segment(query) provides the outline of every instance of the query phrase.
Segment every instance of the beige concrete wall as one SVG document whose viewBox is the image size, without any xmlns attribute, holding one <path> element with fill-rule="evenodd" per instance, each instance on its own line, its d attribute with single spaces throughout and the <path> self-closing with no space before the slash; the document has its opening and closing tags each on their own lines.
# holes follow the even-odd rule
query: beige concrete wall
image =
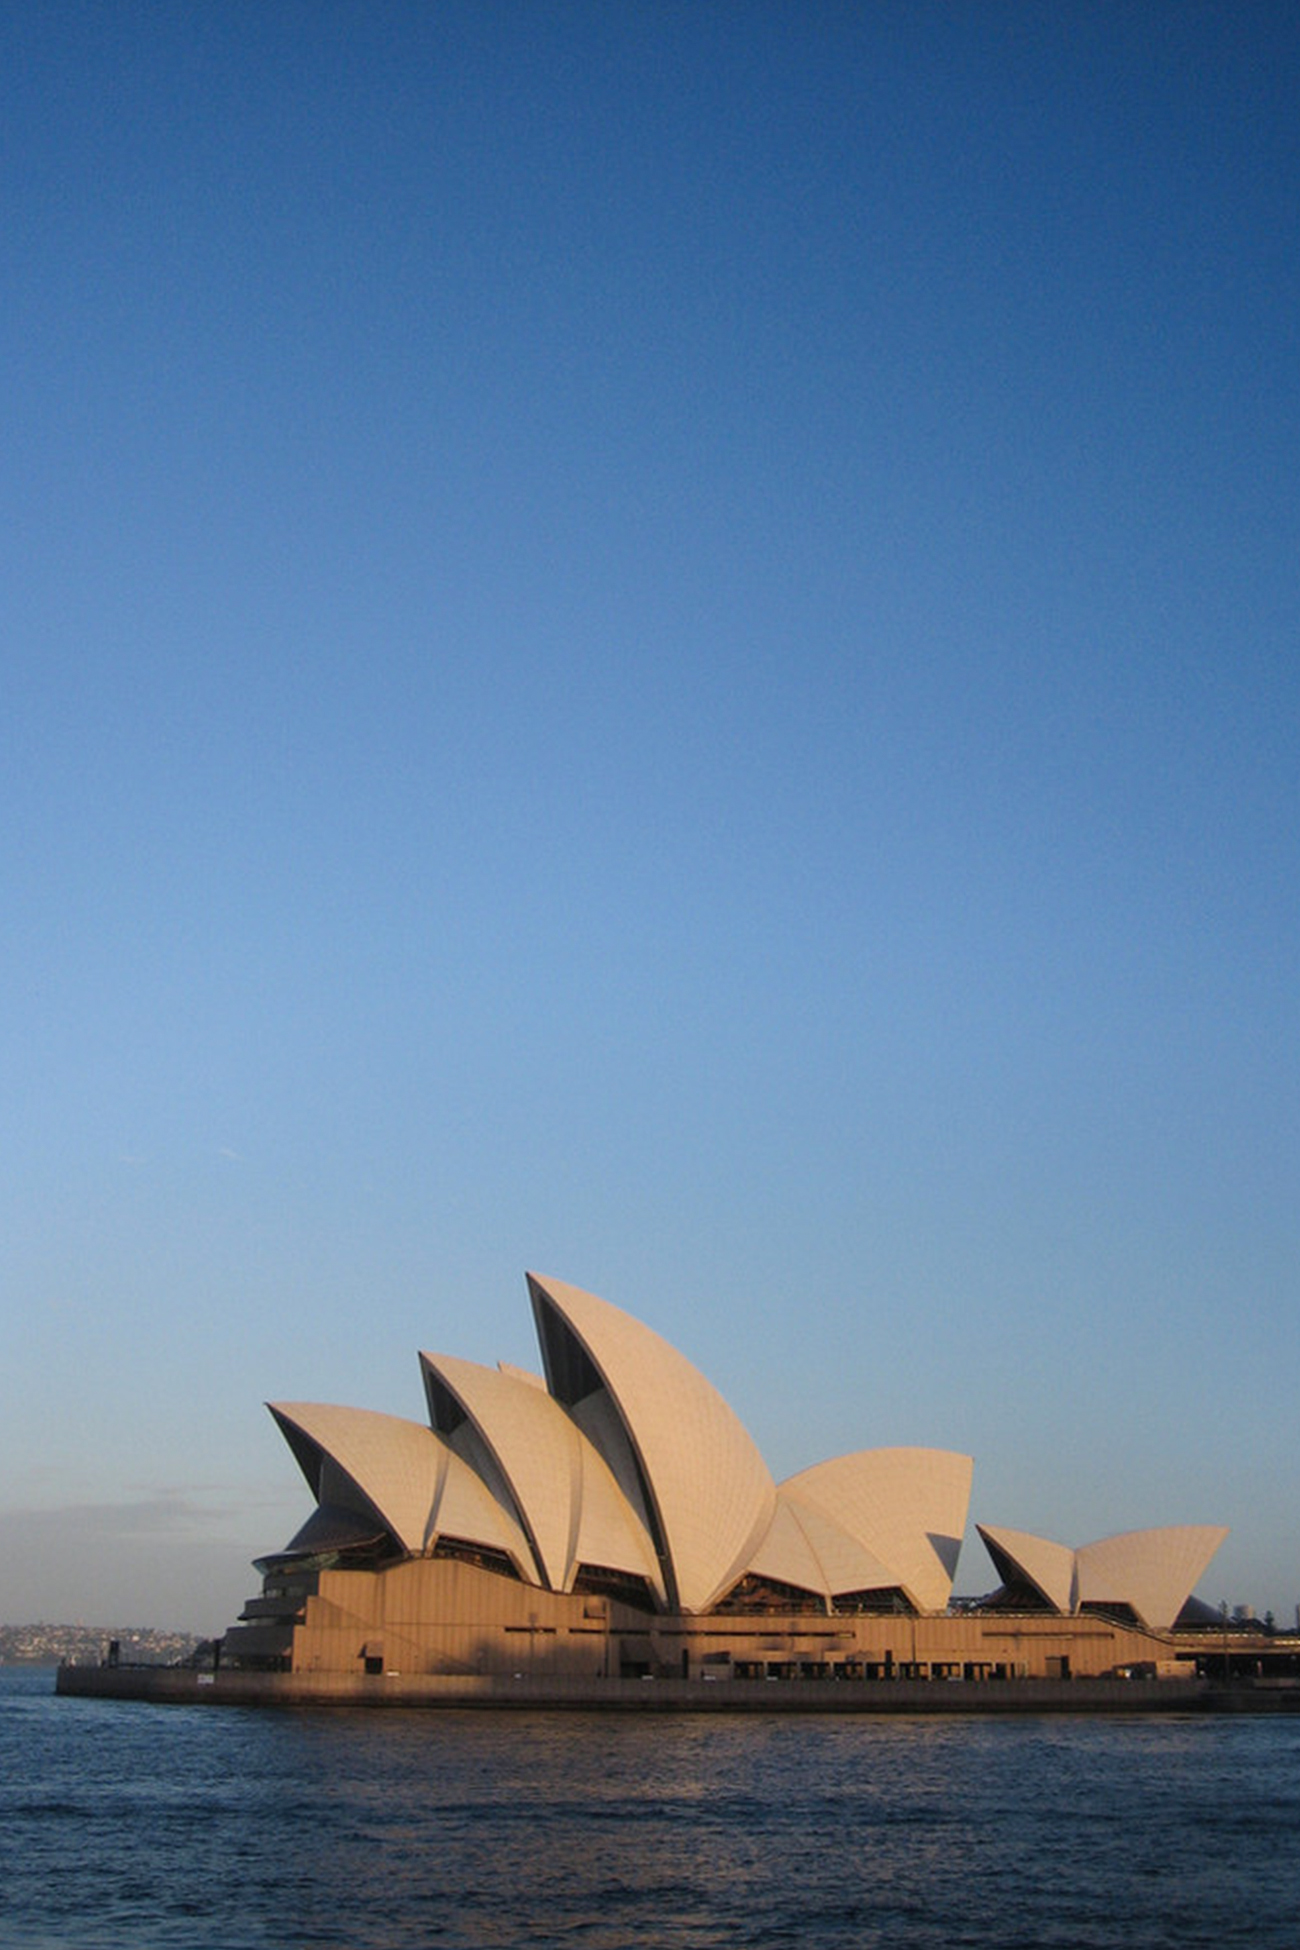
<svg viewBox="0 0 1300 1950">
<path fill-rule="evenodd" d="M 324 1572 L 294 1638 L 292 1670 L 306 1672 L 362 1672 L 379 1660 L 384 1671 L 431 1674 L 562 1674 L 578 1677 L 601 1677 L 608 1671 L 611 1631 L 640 1617 L 602 1598 L 554 1594 L 482 1571 L 455 1560 L 412 1560 L 383 1573 Z"/>
<path fill-rule="evenodd" d="M 920 1679 L 1096 1677 L 1135 1667 L 1176 1671 L 1175 1648 L 1168 1638 L 1090 1616 L 1065 1620 L 1046 1615 L 870 1616 L 647 1617 L 606 1599 L 548 1593 L 452 1560 L 424 1559 L 402 1564 L 382 1573 L 325 1571 L 294 1635 L 292 1671 L 306 1673 L 614 1678 L 643 1669 L 653 1677 L 916 1678 Z"/>
<path fill-rule="evenodd" d="M 735 1681 L 717 1684 L 681 1681 L 516 1680 L 512 1677 L 378 1676 L 222 1671 L 216 1675 L 175 1668 L 87 1668 L 61 1667 L 56 1690 L 68 1696 L 145 1700 L 186 1705 L 311 1706 L 644 1712 L 900 1714 L 1066 1713 L 1186 1711 L 1189 1706 L 1255 1712 L 1294 1710 L 1293 1700 L 1266 1688 L 1216 1692 L 1202 1681 L 1183 1685 L 1157 1681 L 1019 1681 L 947 1684 L 905 1681 L 855 1684 L 836 1681 L 776 1684 Z"/>
</svg>

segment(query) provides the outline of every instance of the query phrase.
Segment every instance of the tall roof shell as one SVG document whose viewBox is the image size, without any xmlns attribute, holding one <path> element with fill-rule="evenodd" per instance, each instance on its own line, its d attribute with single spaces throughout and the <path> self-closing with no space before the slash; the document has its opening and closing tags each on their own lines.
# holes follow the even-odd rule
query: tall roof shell
<svg viewBox="0 0 1300 1950">
<path fill-rule="evenodd" d="M 1127 1602 L 1146 1624 L 1156 1630 L 1170 1629 L 1194 1587 L 1228 1533 L 1220 1526 L 1175 1526 L 1124 1533 L 1087 1545 L 1076 1552 L 1077 1603 Z"/>
<path fill-rule="evenodd" d="M 784 1481 L 780 1493 L 802 1510 L 805 1506 L 847 1533 L 860 1549 L 894 1574 L 892 1578 L 920 1610 L 942 1610 L 948 1601 L 966 1519 L 973 1468 L 972 1458 L 934 1448 L 890 1448 L 855 1452 L 814 1466 Z M 836 1591 L 875 1587 L 874 1583 L 863 1587 L 836 1584 Z"/>
<path fill-rule="evenodd" d="M 735 1582 L 770 1525 L 775 1506 L 775 1485 L 752 1439 L 719 1393 L 686 1358 L 649 1328 L 604 1300 L 567 1284 L 528 1275 L 550 1391 L 570 1410 L 597 1446 L 635 1507 L 640 1496 L 663 1567 L 669 1607 L 688 1612 L 704 1611 Z"/>
<path fill-rule="evenodd" d="M 977 1529 L 988 1549 L 1000 1576 L 1009 1584 L 1015 1577 L 1031 1585 L 1055 1611 L 1068 1614 L 1074 1607 L 1075 1552 L 1070 1548 L 1019 1530 L 978 1524 Z"/>
<path fill-rule="evenodd" d="M 502 1360 L 497 1363 L 498 1371 L 540 1391 L 546 1392 L 546 1383 L 544 1377 L 520 1366 Z"/>
<path fill-rule="evenodd" d="M 601 1456 L 539 1381 L 516 1370 L 493 1369 L 460 1358 L 421 1353 L 424 1374 L 442 1382 L 469 1419 L 490 1454 L 534 1549 L 544 1581 L 555 1591 L 570 1590 L 578 1564 L 590 1563 L 642 1576 L 663 1596 L 653 1546 Z"/>
<path fill-rule="evenodd" d="M 504 1552 L 524 1580 L 536 1582 L 526 1537 L 465 1463 L 426 1425 L 378 1412 L 326 1404 L 277 1403 L 268 1405 L 304 1469 L 314 1494 L 319 1494 L 320 1474 L 314 1478 L 308 1466 L 312 1453 L 340 1469 L 406 1550 L 416 1555 L 431 1549 L 442 1534 Z"/>
</svg>

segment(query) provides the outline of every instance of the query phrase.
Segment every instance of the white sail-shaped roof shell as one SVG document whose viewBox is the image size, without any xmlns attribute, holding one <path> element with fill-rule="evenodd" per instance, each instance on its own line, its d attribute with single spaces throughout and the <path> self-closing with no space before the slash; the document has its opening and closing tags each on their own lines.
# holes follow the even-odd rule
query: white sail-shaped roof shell
<svg viewBox="0 0 1300 1950">
<path fill-rule="evenodd" d="M 1076 1552 L 1077 1605 L 1124 1602 L 1153 1630 L 1170 1629 L 1194 1587 L 1228 1533 L 1226 1528 L 1215 1526 L 1174 1526 L 1123 1533 L 1085 1546 Z"/>
<path fill-rule="evenodd" d="M 766 1534 L 745 1568 L 748 1573 L 817 1594 L 829 1604 L 830 1588 L 824 1567 L 803 1523 L 793 1507 L 778 1491 L 773 1517 Z"/>
<path fill-rule="evenodd" d="M 497 1365 L 498 1371 L 540 1391 L 546 1392 L 546 1383 L 544 1377 L 530 1370 L 502 1360 Z"/>
<path fill-rule="evenodd" d="M 996 1565 L 1000 1557 L 1037 1588 L 1051 1606 L 1063 1614 L 1075 1613 L 1084 1606 L 1127 1606 L 1152 1630 L 1166 1630 L 1172 1627 L 1192 1591 L 1228 1532 L 1220 1526 L 1173 1526 L 1122 1533 L 1075 1550 L 1010 1528 L 978 1525 Z"/>
<path fill-rule="evenodd" d="M 754 1575 L 815 1592 L 830 1606 L 834 1594 L 892 1588 L 902 1582 L 898 1574 L 879 1560 L 860 1541 L 814 1503 L 788 1496 L 783 1486 L 778 1486 L 776 1508 L 771 1527 L 746 1568 Z"/>
<path fill-rule="evenodd" d="M 455 1398 L 490 1453 L 536 1555 L 543 1579 L 555 1592 L 571 1590 L 578 1564 L 587 1563 L 644 1577 L 661 1602 L 664 1595 L 652 1543 L 598 1451 L 537 1379 L 505 1368 L 492 1369 L 460 1358 L 422 1353 L 423 1370 L 439 1379 Z"/>
<path fill-rule="evenodd" d="M 1011 1566 L 1019 1579 L 1036 1589 L 1050 1607 L 1063 1614 L 1071 1612 L 1075 1604 L 1075 1553 L 1071 1548 L 1012 1528 L 981 1525 L 975 1526 L 997 1564 L 1000 1558 Z"/>
<path fill-rule="evenodd" d="M 349 1479 L 403 1547 L 415 1556 L 432 1550 L 441 1534 L 504 1552 L 524 1581 L 537 1582 L 527 1541 L 520 1527 L 507 1515 L 473 1471 L 428 1426 L 384 1413 L 325 1404 L 277 1403 L 268 1405 L 279 1424 L 292 1427 Z"/>
<path fill-rule="evenodd" d="M 837 1582 L 840 1576 L 853 1577 L 850 1565 L 836 1572 L 836 1593 L 896 1584 L 919 1610 L 940 1611 L 947 1605 L 966 1519 L 973 1468 L 972 1458 L 932 1448 L 888 1448 L 856 1452 L 816 1465 L 783 1482 L 780 1492 L 802 1513 L 805 1509 L 847 1533 L 865 1555 L 891 1574 L 885 1579 L 873 1578 L 864 1585 Z"/>
<path fill-rule="evenodd" d="M 646 1498 L 649 1528 L 658 1534 L 670 1604 L 682 1612 L 704 1612 L 743 1574 L 775 1511 L 775 1486 L 756 1446 L 730 1407 L 699 1371 L 659 1335 L 613 1305 L 573 1286 L 528 1275 L 551 1390 L 565 1400 L 557 1374 L 563 1363 L 554 1327 L 557 1318 L 579 1344 L 601 1386 L 599 1392 L 565 1404 L 603 1455 L 635 1506 L 638 1487 Z M 628 1483 L 619 1434 L 635 1462 L 638 1484 Z"/>
</svg>

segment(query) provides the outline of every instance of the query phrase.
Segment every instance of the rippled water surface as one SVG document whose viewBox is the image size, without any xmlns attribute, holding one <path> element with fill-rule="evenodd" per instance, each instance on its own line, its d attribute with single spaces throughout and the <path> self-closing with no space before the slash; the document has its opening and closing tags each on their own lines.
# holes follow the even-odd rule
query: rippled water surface
<svg viewBox="0 0 1300 1950">
<path fill-rule="evenodd" d="M 750 1945 L 1139 1946 L 1144 1950 L 1300 1945 L 1300 1718 L 896 1719 L 757 1718 L 214 1709 L 55 1699 L 52 1673 L 0 1670 L 0 1943 L 8 1950 L 239 1950 L 426 1946 L 579 1946 L 581 1950 L 689 1950 Z"/>
</svg>

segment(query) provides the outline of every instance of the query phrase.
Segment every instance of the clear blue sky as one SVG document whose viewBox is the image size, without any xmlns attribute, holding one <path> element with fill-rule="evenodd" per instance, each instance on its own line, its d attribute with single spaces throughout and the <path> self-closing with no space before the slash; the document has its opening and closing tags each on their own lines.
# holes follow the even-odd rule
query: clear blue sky
<svg viewBox="0 0 1300 1950">
<path fill-rule="evenodd" d="M 284 4 L 200 7 L 52 2 L 2 12 L 0 758 L 4 1360 L 0 1412 L 0 1615 L 223 1627 L 311 1503 L 262 1401 L 317 1398 L 421 1416 L 418 1348 L 536 1364 L 523 1269 L 583 1284 L 648 1320 L 701 1366 L 745 1419 L 777 1476 L 852 1447 L 923 1442 L 975 1455 L 974 1516 L 1074 1543 L 1166 1521 L 1232 1526 L 1201 1593 L 1292 1616 L 1300 1591 L 1298 524 L 1300 429 L 1300 28 L 1282 4 Z M 996 1582 L 972 1530 L 957 1589 Z"/>
</svg>

